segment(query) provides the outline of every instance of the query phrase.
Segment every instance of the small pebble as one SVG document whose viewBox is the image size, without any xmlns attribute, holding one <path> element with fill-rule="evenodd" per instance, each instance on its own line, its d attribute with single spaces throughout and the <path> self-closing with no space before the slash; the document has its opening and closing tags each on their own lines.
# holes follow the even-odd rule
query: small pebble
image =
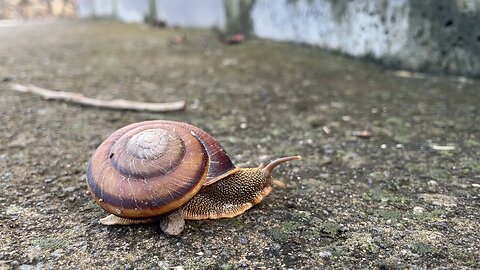
<svg viewBox="0 0 480 270">
<path fill-rule="evenodd" d="M 58 258 L 62 257 L 64 254 L 64 253 L 63 249 L 58 249 L 51 253 L 52 256 Z"/>
<path fill-rule="evenodd" d="M 438 186 L 438 183 L 436 181 L 432 180 L 428 181 L 427 184 L 428 186 L 432 186 L 433 187 Z"/>
<path fill-rule="evenodd" d="M 329 127 L 325 126 L 323 126 L 322 129 L 327 135 L 331 133 L 331 129 Z"/>
<path fill-rule="evenodd" d="M 321 173 L 320 175 L 319 173 L 319 178 L 325 179 L 330 177 L 330 174 L 326 173 Z"/>
<path fill-rule="evenodd" d="M 204 248 L 205 257 L 211 257 L 212 255 L 212 251 L 208 249 Z"/>
<path fill-rule="evenodd" d="M 324 259 L 326 259 L 332 256 L 332 253 L 329 251 L 321 251 L 319 254 L 320 257 Z"/>
<path fill-rule="evenodd" d="M 240 238 L 239 242 L 242 244 L 248 244 L 249 240 L 248 242 L 248 239 L 244 238 Z"/>
<path fill-rule="evenodd" d="M 46 178 L 44 181 L 45 183 L 49 183 L 53 181 L 55 179 L 51 178 Z"/>
<path fill-rule="evenodd" d="M 75 186 L 72 186 L 64 188 L 64 191 L 67 192 L 72 192 L 76 190 L 76 187 Z"/>
<path fill-rule="evenodd" d="M 455 150 L 455 146 L 449 145 L 431 145 L 431 148 L 435 150 L 442 151 L 450 151 Z"/>
<path fill-rule="evenodd" d="M 157 269 L 171 269 L 169 265 L 166 261 L 160 261 L 157 263 L 159 268 Z"/>
<path fill-rule="evenodd" d="M 370 131 L 366 130 L 361 130 L 363 131 L 354 131 L 353 130 L 352 135 L 360 138 L 368 138 L 373 137 L 373 135 Z"/>
<path fill-rule="evenodd" d="M 448 229 L 448 223 L 443 221 L 439 221 L 441 222 L 435 222 L 433 225 L 437 228 L 441 230 L 445 230 L 444 231 Z"/>
<path fill-rule="evenodd" d="M 414 207 L 413 210 L 414 213 L 422 213 L 426 210 L 424 208 L 420 207 L 416 206 L 418 207 Z"/>
<path fill-rule="evenodd" d="M 346 116 L 342 116 L 342 120 L 348 122 L 346 121 L 351 121 L 352 120 L 351 116 L 345 115 Z"/>
</svg>

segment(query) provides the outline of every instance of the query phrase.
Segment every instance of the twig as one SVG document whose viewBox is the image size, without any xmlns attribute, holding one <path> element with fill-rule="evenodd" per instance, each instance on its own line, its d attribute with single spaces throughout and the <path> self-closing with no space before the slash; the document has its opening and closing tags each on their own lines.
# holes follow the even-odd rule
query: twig
<svg viewBox="0 0 480 270">
<path fill-rule="evenodd" d="M 36 86 L 30 85 L 13 84 L 11 89 L 15 91 L 35 94 L 40 96 L 47 100 L 61 100 L 67 102 L 89 106 L 112 109 L 141 111 L 158 112 L 163 112 L 183 110 L 185 107 L 185 101 L 180 101 L 164 103 L 150 103 L 131 101 L 122 99 L 106 100 L 102 100 L 86 97 L 79 93 L 60 91 L 54 91 L 41 88 Z"/>
</svg>

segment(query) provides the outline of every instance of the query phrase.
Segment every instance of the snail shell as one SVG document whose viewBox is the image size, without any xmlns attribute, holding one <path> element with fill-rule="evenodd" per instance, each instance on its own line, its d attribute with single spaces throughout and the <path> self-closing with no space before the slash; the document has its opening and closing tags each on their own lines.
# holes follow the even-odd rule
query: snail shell
<svg viewBox="0 0 480 270">
<path fill-rule="evenodd" d="M 158 216 L 178 208 L 188 201 L 206 184 L 210 184 L 236 171 L 236 169 L 226 152 L 214 138 L 204 131 L 194 126 L 184 123 L 172 121 L 156 120 L 132 124 L 118 130 L 102 143 L 93 155 L 88 165 L 87 172 L 87 183 L 94 199 L 104 209 L 117 216 L 130 219 L 141 219 Z"/>
</svg>

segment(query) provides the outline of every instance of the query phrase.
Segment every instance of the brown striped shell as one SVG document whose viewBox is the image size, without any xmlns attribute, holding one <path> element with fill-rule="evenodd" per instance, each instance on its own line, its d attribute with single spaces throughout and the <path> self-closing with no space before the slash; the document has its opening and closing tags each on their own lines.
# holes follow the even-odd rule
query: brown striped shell
<svg viewBox="0 0 480 270">
<path fill-rule="evenodd" d="M 183 205 L 195 195 L 203 185 L 208 185 L 234 172 L 236 168 L 225 151 L 215 139 L 204 131 L 196 127 L 185 123 L 170 121 L 157 120 L 131 124 L 116 131 L 101 144 L 92 156 L 87 169 L 87 181 L 88 187 L 95 201 L 103 208 L 114 215 L 130 219 L 140 219 L 158 216 L 171 211 Z"/>
</svg>

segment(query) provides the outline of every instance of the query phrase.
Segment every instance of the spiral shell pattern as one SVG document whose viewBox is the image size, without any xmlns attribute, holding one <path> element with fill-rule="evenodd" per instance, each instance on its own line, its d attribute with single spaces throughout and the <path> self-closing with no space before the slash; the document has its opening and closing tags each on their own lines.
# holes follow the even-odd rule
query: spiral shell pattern
<svg viewBox="0 0 480 270">
<path fill-rule="evenodd" d="M 230 159 L 219 143 L 214 140 L 208 133 L 194 126 L 185 123 L 170 121 L 157 120 L 137 123 L 129 125 L 116 131 L 100 145 L 93 155 L 88 165 L 87 172 L 87 183 L 93 197 L 100 206 L 112 214 L 126 218 L 134 219 L 154 217 L 173 210 L 184 204 L 194 196 L 205 183 L 207 179 L 213 179 L 235 169 Z"/>
</svg>

